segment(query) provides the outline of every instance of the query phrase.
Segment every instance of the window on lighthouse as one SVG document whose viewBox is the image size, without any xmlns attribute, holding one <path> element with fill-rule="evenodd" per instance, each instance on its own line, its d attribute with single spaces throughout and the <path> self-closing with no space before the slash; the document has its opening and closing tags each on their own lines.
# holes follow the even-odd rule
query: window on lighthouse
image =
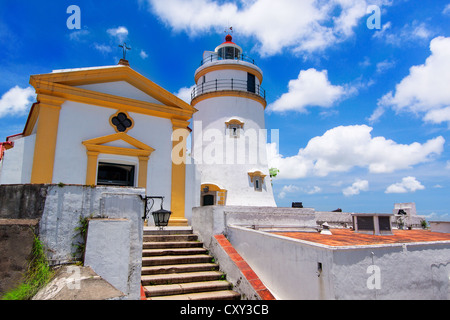
<svg viewBox="0 0 450 320">
<path fill-rule="evenodd" d="M 238 120 L 234 119 L 227 122 L 226 123 L 226 128 L 229 130 L 230 138 L 239 138 L 240 134 L 240 129 L 243 129 L 244 123 L 243 123 Z"/>
<path fill-rule="evenodd" d="M 264 178 L 267 176 L 260 171 L 255 171 L 253 172 L 248 172 L 248 174 L 254 187 L 255 192 L 256 191 L 262 191 L 264 182 Z"/>
<path fill-rule="evenodd" d="M 254 187 L 255 191 L 262 191 L 262 181 L 261 177 L 257 176 L 256 178 L 255 176 L 254 183 Z"/>
<path fill-rule="evenodd" d="M 235 124 L 229 126 L 230 132 L 230 137 L 238 138 L 239 136 L 239 132 L 240 126 Z"/>
<path fill-rule="evenodd" d="M 225 59 L 239 59 L 240 55 L 240 50 L 232 46 L 228 46 L 221 48 L 218 50 L 218 54 L 220 58 Z"/>
</svg>

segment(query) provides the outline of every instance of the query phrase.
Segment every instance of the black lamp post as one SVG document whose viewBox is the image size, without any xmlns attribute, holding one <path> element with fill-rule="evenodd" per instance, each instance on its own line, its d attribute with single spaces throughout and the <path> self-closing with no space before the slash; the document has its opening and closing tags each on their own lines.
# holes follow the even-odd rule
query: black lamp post
<svg viewBox="0 0 450 320">
<path fill-rule="evenodd" d="M 162 228 L 167 226 L 172 212 L 167 210 L 164 210 L 161 204 L 161 209 L 156 211 L 152 212 L 153 218 L 154 218 L 155 226 L 160 227 L 161 230 Z"/>
<path fill-rule="evenodd" d="M 145 199 L 145 214 L 143 218 L 145 220 L 147 219 L 148 215 L 152 208 L 154 203 L 154 199 L 161 199 L 161 209 L 156 211 L 152 212 L 153 218 L 154 218 L 155 226 L 159 227 L 161 230 L 168 225 L 171 213 L 173 212 L 166 210 L 163 209 L 163 205 L 164 197 L 149 196 L 141 197 L 144 201 Z M 150 207 L 148 205 L 148 200 L 152 200 L 152 203 Z"/>
</svg>

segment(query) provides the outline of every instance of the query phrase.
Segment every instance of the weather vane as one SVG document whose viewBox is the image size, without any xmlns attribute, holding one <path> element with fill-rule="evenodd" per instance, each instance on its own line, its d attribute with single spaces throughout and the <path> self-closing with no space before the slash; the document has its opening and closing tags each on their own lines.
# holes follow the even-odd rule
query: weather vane
<svg viewBox="0 0 450 320">
<path fill-rule="evenodd" d="M 233 32 L 233 27 L 228 27 L 230 28 L 226 28 L 224 32 L 228 34 L 232 34 Z"/>
<path fill-rule="evenodd" d="M 131 48 L 126 46 L 128 45 L 124 42 L 123 45 L 119 45 L 119 47 L 123 49 L 123 59 L 126 60 L 126 54 L 127 50 L 131 50 Z"/>
</svg>

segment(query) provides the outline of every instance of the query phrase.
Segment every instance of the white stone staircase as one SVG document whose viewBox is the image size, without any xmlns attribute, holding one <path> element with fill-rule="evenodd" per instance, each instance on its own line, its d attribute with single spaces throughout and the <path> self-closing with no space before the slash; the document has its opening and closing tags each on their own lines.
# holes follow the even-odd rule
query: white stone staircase
<svg viewBox="0 0 450 320">
<path fill-rule="evenodd" d="M 144 227 L 141 282 L 145 292 L 147 300 L 239 300 L 241 295 L 232 290 L 232 284 L 225 280 L 225 274 L 219 271 L 219 266 L 203 247 L 203 243 L 199 242 L 191 227 L 168 227 L 162 230 L 152 227 Z"/>
</svg>

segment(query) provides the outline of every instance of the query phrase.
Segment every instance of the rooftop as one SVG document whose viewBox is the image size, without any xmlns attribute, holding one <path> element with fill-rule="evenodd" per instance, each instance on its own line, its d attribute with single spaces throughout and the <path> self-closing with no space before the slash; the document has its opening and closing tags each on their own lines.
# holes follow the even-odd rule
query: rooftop
<svg viewBox="0 0 450 320">
<path fill-rule="evenodd" d="M 450 233 L 443 233 L 433 232 L 426 230 L 393 230 L 393 235 L 373 235 L 357 233 L 349 229 L 331 229 L 332 235 L 325 235 L 315 232 L 274 232 L 274 234 L 324 245 L 333 246 L 361 246 L 370 245 L 391 244 L 414 243 L 418 243 L 442 241 L 450 241 Z"/>
</svg>

